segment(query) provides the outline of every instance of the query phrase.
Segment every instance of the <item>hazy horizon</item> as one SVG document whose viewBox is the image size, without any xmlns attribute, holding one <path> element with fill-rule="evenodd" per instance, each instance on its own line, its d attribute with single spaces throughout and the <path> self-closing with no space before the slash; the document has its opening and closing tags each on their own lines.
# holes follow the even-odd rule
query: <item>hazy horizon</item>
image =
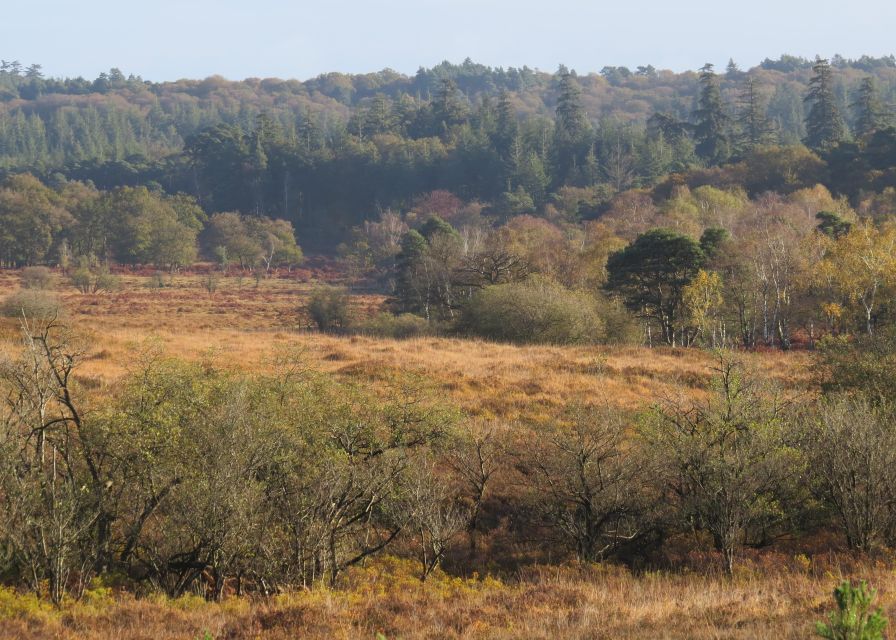
<svg viewBox="0 0 896 640">
<path fill-rule="evenodd" d="M 888 55 L 894 51 L 890 28 L 896 18 L 896 4 L 857 0 L 845 11 L 842 4 L 826 0 L 782 4 L 759 0 L 740 12 L 705 0 L 655 7 L 653 2 L 635 1 L 619 6 L 558 0 L 546 8 L 533 0 L 519 2 L 456 0 L 449 5 L 431 0 L 387 0 L 377 3 L 344 2 L 324 7 L 301 2 L 287 6 L 275 0 L 259 0 L 250 6 L 230 0 L 158 0 L 151 11 L 140 12 L 109 0 L 91 0 L 75 5 L 55 0 L 35 1 L 27 15 L 20 14 L 0 25 L 1 59 L 42 64 L 45 76 L 91 78 L 113 67 L 149 80 L 164 81 L 220 75 L 235 81 L 253 76 L 306 79 L 328 72 L 367 73 L 389 68 L 411 76 L 419 67 L 430 67 L 446 60 L 460 64 L 466 58 L 492 67 L 527 67 L 553 72 L 561 63 L 582 73 L 597 72 L 603 67 L 650 65 L 679 72 L 696 69 L 708 61 L 722 67 L 731 57 L 744 69 L 785 53 L 808 58 L 840 54 L 848 58 Z"/>
</svg>

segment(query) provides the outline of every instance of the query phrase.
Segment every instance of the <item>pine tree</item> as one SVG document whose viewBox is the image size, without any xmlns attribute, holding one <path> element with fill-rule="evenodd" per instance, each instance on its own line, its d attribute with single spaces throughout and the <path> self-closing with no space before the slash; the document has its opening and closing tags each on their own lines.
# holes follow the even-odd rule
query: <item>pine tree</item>
<svg viewBox="0 0 896 640">
<path fill-rule="evenodd" d="M 467 116 L 467 109 L 457 85 L 453 80 L 445 79 L 441 83 L 432 105 L 433 116 L 438 132 L 443 133 L 452 126 L 463 123 Z"/>
<path fill-rule="evenodd" d="M 391 106 L 385 95 L 381 93 L 377 93 L 373 98 L 363 117 L 363 127 L 368 136 L 391 131 L 394 125 Z"/>
<path fill-rule="evenodd" d="M 760 146 L 773 144 L 776 138 L 773 126 L 766 114 L 766 108 L 758 91 L 753 77 L 747 76 L 738 99 L 738 107 L 737 124 L 738 128 L 737 147 L 740 152 L 748 152 Z"/>
<path fill-rule="evenodd" d="M 833 88 L 833 81 L 831 67 L 826 59 L 818 58 L 813 67 L 813 76 L 810 82 L 810 88 L 805 100 L 811 107 L 805 122 L 807 131 L 805 141 L 806 145 L 816 151 L 827 151 L 846 138 L 847 132 L 843 119 L 837 106 Z"/>
<path fill-rule="evenodd" d="M 700 86 L 700 92 L 698 100 L 698 108 L 694 111 L 695 126 L 696 150 L 699 157 L 710 164 L 721 164 L 730 157 L 730 143 L 728 135 L 729 119 L 725 113 L 718 82 L 712 64 L 707 63 L 701 70 L 699 78 Z"/>
<path fill-rule="evenodd" d="M 743 73 L 742 71 L 734 60 L 731 57 L 726 67 L 726 76 L 730 79 L 736 79 L 740 77 Z"/>
<path fill-rule="evenodd" d="M 508 158 L 519 131 L 519 127 L 515 111 L 508 92 L 502 90 L 497 106 L 497 116 L 495 136 L 496 147 L 498 151 L 504 159 Z"/>
<path fill-rule="evenodd" d="M 855 118 L 855 134 L 857 138 L 863 138 L 881 128 L 884 118 L 884 107 L 880 99 L 879 93 L 873 76 L 868 76 L 862 80 L 854 100 L 850 105 L 854 112 Z"/>
<path fill-rule="evenodd" d="M 591 128 L 581 101 L 581 89 L 572 74 L 563 67 L 560 72 L 558 101 L 555 112 L 554 148 L 557 173 L 556 178 L 558 182 L 562 183 L 574 177 L 575 170 L 590 148 L 589 140 Z"/>
</svg>

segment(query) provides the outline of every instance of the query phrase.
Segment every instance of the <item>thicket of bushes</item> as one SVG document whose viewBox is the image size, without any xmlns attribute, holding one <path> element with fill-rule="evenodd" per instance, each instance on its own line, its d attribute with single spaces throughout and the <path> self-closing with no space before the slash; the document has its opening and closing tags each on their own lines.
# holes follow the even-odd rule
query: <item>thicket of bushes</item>
<svg viewBox="0 0 896 640">
<path fill-rule="evenodd" d="M 413 378 L 373 393 L 312 372 L 293 353 L 282 353 L 274 370 L 263 374 L 237 374 L 207 363 L 187 364 L 150 351 L 134 354 L 131 375 L 103 393 L 80 386 L 77 371 L 89 349 L 58 322 L 34 319 L 24 334 L 21 353 L 0 361 L 0 389 L 7 400 L 0 428 L 0 573 L 7 584 L 22 585 L 56 602 L 81 594 L 94 575 L 115 573 L 133 588 L 159 590 L 175 596 L 192 590 L 217 599 L 228 589 L 266 594 L 290 587 L 336 582 L 344 569 L 385 550 L 416 559 L 421 580 L 448 560 L 453 568 L 512 567 L 528 558 L 576 556 L 587 561 L 619 560 L 644 566 L 662 563 L 665 541 L 683 537 L 716 550 L 730 573 L 743 546 L 762 547 L 785 535 L 798 536 L 821 527 L 842 531 L 844 544 L 861 553 L 896 547 L 896 435 L 893 409 L 886 400 L 848 385 L 810 402 L 799 402 L 729 355 L 721 354 L 702 400 L 663 401 L 630 415 L 587 400 L 536 424 L 471 423 Z M 824 375 L 845 380 L 868 363 L 840 355 L 823 366 Z M 896 373 L 889 352 L 875 366 Z M 510 546 L 526 553 L 505 554 Z"/>
</svg>

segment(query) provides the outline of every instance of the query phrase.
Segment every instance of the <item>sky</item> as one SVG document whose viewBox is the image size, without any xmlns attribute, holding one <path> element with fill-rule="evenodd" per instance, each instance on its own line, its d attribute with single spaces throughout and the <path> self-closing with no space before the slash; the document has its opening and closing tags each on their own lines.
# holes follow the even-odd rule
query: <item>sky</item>
<svg viewBox="0 0 896 640">
<path fill-rule="evenodd" d="M 807 57 L 841 55 L 852 59 L 863 54 L 878 56 L 896 52 L 896 0 L 747 0 L 741 2 L 612 0 L 336 0 L 324 1 L 290 0 L 33 0 L 5 10 L 0 25 L 0 59 L 42 64 L 46 76 L 93 78 L 112 67 L 156 81 L 206 77 L 217 74 L 233 80 L 251 77 L 309 78 L 330 71 L 361 73 L 389 68 L 408 74 L 443 61 L 461 62 L 468 57 L 481 64 L 555 70 L 561 63 L 581 73 L 595 72 L 608 65 L 635 67 L 648 64 L 678 71 L 698 68 L 708 61 L 723 67 L 731 57 L 744 69 L 784 53 Z"/>
</svg>

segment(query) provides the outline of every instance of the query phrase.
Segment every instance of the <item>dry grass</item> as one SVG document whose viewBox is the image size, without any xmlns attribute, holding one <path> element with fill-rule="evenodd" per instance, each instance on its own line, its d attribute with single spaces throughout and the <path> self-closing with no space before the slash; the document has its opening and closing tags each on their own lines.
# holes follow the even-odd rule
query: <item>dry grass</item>
<svg viewBox="0 0 896 640">
<path fill-rule="evenodd" d="M 60 612 L 0 590 L 0 638 L 153 638 L 373 638 L 380 632 L 387 638 L 804 638 L 826 605 L 838 571 L 810 569 L 783 556 L 761 570 L 744 569 L 733 582 L 719 576 L 653 574 L 635 577 L 619 569 L 557 569 L 534 571 L 511 583 L 443 578 L 421 586 L 400 561 L 382 561 L 355 574 L 343 590 L 295 593 L 268 601 L 231 600 L 213 605 L 196 598 L 176 602 L 120 596 L 90 604 L 75 603 Z M 92 387 L 106 387 L 123 375 L 147 340 L 156 340 L 168 353 L 189 359 L 214 358 L 221 364 L 249 371 L 266 369 L 276 354 L 297 353 L 313 368 L 373 386 L 408 373 L 418 375 L 471 416 L 502 421 L 548 419 L 569 402 L 606 402 L 631 410 L 668 395 L 701 395 L 711 375 L 712 355 L 700 351 L 619 347 L 515 346 L 448 338 L 386 339 L 322 335 L 308 331 L 301 309 L 311 285 L 295 279 L 250 280 L 222 279 L 213 294 L 204 289 L 202 276 L 179 276 L 161 290 L 148 287 L 149 277 L 126 276 L 118 293 L 81 295 L 60 280 L 56 288 L 74 325 L 91 336 L 91 355 L 79 374 Z M 804 353 L 745 354 L 745 359 L 796 392 L 807 389 L 809 357 Z M 883 568 L 871 567 L 858 572 L 881 589 L 885 606 L 896 610 L 896 574 Z M 0 319 L 0 347 L 10 347 L 18 334 L 15 319 Z M 0 299 L 16 290 L 19 280 L 14 272 L 0 272 Z M 358 296 L 355 301 L 362 311 L 370 311 L 382 301 L 377 296 Z"/>
<path fill-rule="evenodd" d="M 257 638 L 276 639 L 375 638 L 379 632 L 386 638 L 421 639 L 437 638 L 494 639 L 678 638 L 699 640 L 721 638 L 809 638 L 813 625 L 832 605 L 831 590 L 843 573 L 837 567 L 814 567 L 799 559 L 780 558 L 775 569 L 744 568 L 732 579 L 711 575 L 653 573 L 636 577 L 621 569 L 599 567 L 535 569 L 513 583 L 436 576 L 424 585 L 411 576 L 411 568 L 401 561 L 386 559 L 350 575 L 346 589 L 290 593 L 267 600 L 230 599 L 216 605 L 191 596 L 177 601 L 121 597 L 102 604 L 73 604 L 58 612 L 25 605 L 14 615 L 2 616 L 4 599 L 0 597 L 0 637 L 27 640 L 42 638 L 111 640 L 119 638 L 164 640 L 206 638 Z M 880 590 L 880 603 L 889 614 L 896 614 L 896 575 L 881 567 L 867 566 L 856 569 Z"/>
<path fill-rule="evenodd" d="M 148 277 L 126 276 L 118 292 L 82 296 L 60 281 L 57 290 L 75 324 L 93 335 L 94 355 L 81 372 L 96 386 L 106 384 L 123 375 L 140 346 L 155 338 L 169 353 L 190 359 L 213 357 L 222 364 L 249 370 L 267 367 L 276 354 L 299 352 L 313 368 L 370 384 L 407 372 L 422 376 L 472 416 L 506 420 L 546 418 L 571 401 L 608 402 L 632 410 L 659 398 L 681 393 L 699 394 L 709 379 L 713 356 L 695 349 L 650 349 L 635 347 L 582 347 L 518 346 L 445 338 L 386 339 L 358 336 L 332 336 L 310 332 L 302 310 L 311 285 L 289 278 L 262 280 L 258 285 L 251 279 L 222 278 L 213 294 L 203 289 L 203 276 L 177 276 L 163 289 L 150 289 Z M 787 386 L 801 388 L 808 378 L 806 353 L 745 354 L 747 360 Z M 19 284 L 14 271 L 0 273 L 0 298 L 14 291 Z M 371 312 L 383 298 L 365 295 L 354 298 L 360 312 Z M 16 337 L 15 320 L 6 319 L 0 326 L 0 340 Z"/>
</svg>

